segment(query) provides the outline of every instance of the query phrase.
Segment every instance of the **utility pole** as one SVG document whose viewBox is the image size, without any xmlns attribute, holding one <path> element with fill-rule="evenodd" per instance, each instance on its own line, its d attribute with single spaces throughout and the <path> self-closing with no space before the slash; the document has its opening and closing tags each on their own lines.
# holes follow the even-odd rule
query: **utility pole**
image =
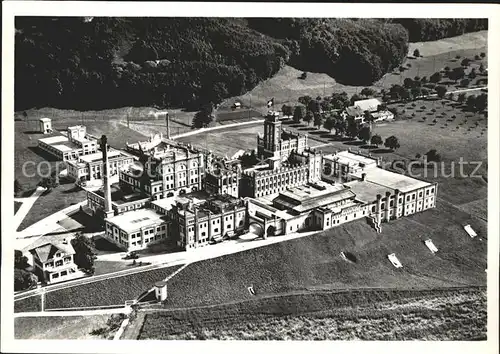
<svg viewBox="0 0 500 354">
<path fill-rule="evenodd" d="M 129 114 L 127 111 L 127 128 L 129 128 Z"/>
</svg>

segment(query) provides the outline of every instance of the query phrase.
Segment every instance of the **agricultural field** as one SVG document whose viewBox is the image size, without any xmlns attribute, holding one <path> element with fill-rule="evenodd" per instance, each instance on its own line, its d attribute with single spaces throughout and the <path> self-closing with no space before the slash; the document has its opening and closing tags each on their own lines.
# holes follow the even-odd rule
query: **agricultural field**
<svg viewBox="0 0 500 354">
<path fill-rule="evenodd" d="M 112 339 L 112 335 L 116 332 L 116 328 L 109 330 L 108 325 L 112 320 L 113 315 L 94 315 L 92 316 L 37 317 L 20 317 L 14 319 L 14 331 L 16 339 L 28 339 L 32 340 L 47 339 L 53 340 L 62 339 L 66 340 L 85 339 L 89 340 L 106 339 Z"/>
<path fill-rule="evenodd" d="M 79 285 L 46 293 L 45 306 L 48 309 L 82 307 L 93 307 L 102 306 L 123 305 L 126 301 L 135 299 L 152 287 L 156 281 L 163 280 L 181 266 L 174 266 L 147 271 L 108 279 L 87 284 Z"/>
<path fill-rule="evenodd" d="M 401 74 L 398 69 L 385 75 L 378 81 L 369 87 L 377 91 L 388 89 L 394 84 L 401 84 L 405 78 L 413 78 L 417 76 L 429 78 L 435 72 L 444 69 L 447 65 L 451 68 L 459 66 L 462 59 L 467 58 L 471 59 L 483 52 L 487 53 L 487 37 L 488 31 L 482 31 L 449 38 L 426 42 L 410 43 L 408 58 L 401 65 L 407 69 Z M 334 92 L 340 92 L 344 91 L 350 96 L 361 91 L 362 87 L 348 86 L 337 83 L 334 79 L 325 74 L 307 72 L 307 79 L 300 79 L 302 72 L 290 66 L 284 66 L 275 76 L 259 84 L 252 90 L 243 95 L 226 99 L 219 108 L 228 110 L 235 101 L 240 101 L 243 105 L 248 106 L 263 113 L 267 111 L 266 103 L 271 98 L 275 98 L 275 106 L 279 108 L 284 104 L 297 105 L 298 98 L 305 95 L 313 97 L 330 95 Z M 470 67 L 478 67 L 481 61 L 487 68 L 487 56 L 481 60 L 473 60 Z M 419 49 L 421 57 L 417 59 L 412 57 L 414 49 Z M 477 77 L 471 84 L 475 83 L 481 77 Z M 455 86 L 449 86 L 451 90 Z M 460 55 L 460 59 L 455 58 Z"/>
<path fill-rule="evenodd" d="M 387 223 L 382 223 L 382 234 L 377 234 L 363 219 L 309 236 L 191 264 L 169 282 L 169 297 L 165 306 L 169 308 L 210 305 L 252 299 L 253 295 L 246 289 L 252 285 L 257 296 L 265 296 L 305 290 L 376 288 L 415 289 L 429 289 L 440 287 L 486 285 L 487 247 L 487 225 L 483 220 L 472 216 L 445 202 L 438 201 L 437 208 Z M 394 269 L 386 256 L 394 252 L 404 266 L 400 269 Z M 461 227 L 469 223 L 480 236 L 472 240 Z M 430 238 L 439 250 L 435 255 L 424 246 L 424 241 Z M 347 261 L 341 257 L 341 252 L 349 252 L 355 261 Z M 200 281 L 193 282 L 194 277 Z"/>
<path fill-rule="evenodd" d="M 486 340 L 486 292 L 484 288 L 422 291 L 378 290 L 364 290 L 338 293 L 334 292 L 319 292 L 262 298 L 226 305 L 185 310 L 145 312 L 137 339 L 186 340 L 192 339 L 241 340 Z"/>
<path fill-rule="evenodd" d="M 36 312 L 41 311 L 41 296 L 39 295 L 33 295 L 35 296 L 28 297 L 21 300 L 18 300 L 14 302 L 14 312 Z"/>
</svg>

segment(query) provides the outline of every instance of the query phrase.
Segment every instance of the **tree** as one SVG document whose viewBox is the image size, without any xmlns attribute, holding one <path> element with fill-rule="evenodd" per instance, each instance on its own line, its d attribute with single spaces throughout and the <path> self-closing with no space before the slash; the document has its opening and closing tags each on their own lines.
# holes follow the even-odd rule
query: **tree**
<svg viewBox="0 0 500 354">
<path fill-rule="evenodd" d="M 213 113 L 213 107 L 207 106 L 208 107 L 203 107 L 202 110 L 198 111 L 195 115 L 192 120 L 192 129 L 196 129 L 203 128 L 207 127 L 212 122 L 214 118 Z"/>
<path fill-rule="evenodd" d="M 418 58 L 419 56 L 420 58 L 420 54 L 419 49 L 415 49 L 413 53 L 413 56 Z"/>
<path fill-rule="evenodd" d="M 464 58 L 461 62 L 461 66 L 464 67 L 468 67 L 470 64 L 471 60 L 468 58 Z"/>
<path fill-rule="evenodd" d="M 94 274 L 94 268 L 95 248 L 94 241 L 80 233 L 71 240 L 71 244 L 75 251 L 74 262 L 77 266 L 90 274 Z"/>
<path fill-rule="evenodd" d="M 346 134 L 347 128 L 346 121 L 340 117 L 338 116 L 334 118 L 334 127 L 336 131 L 336 135 L 340 136 L 344 136 L 345 132 Z"/>
<path fill-rule="evenodd" d="M 454 99 L 454 95 L 453 92 L 450 92 L 448 95 L 448 100 L 452 101 Z"/>
<path fill-rule="evenodd" d="M 282 110 L 283 115 L 286 116 L 292 116 L 293 112 L 293 107 L 288 105 L 283 105 L 281 110 Z"/>
<path fill-rule="evenodd" d="M 303 72 L 300 77 L 300 79 L 305 80 L 307 77 L 307 72 Z"/>
<path fill-rule="evenodd" d="M 461 103 L 465 102 L 466 98 L 466 93 L 464 92 L 461 93 L 460 92 L 457 98 L 457 100 L 460 104 Z"/>
<path fill-rule="evenodd" d="M 408 89 L 412 88 L 413 86 L 414 88 L 414 81 L 410 78 L 405 78 L 403 82 L 404 87 Z"/>
<path fill-rule="evenodd" d="M 15 250 L 14 264 L 14 268 L 21 269 L 25 269 L 30 266 L 29 265 L 28 262 L 28 258 L 25 256 L 23 254 L 20 250 Z"/>
<path fill-rule="evenodd" d="M 470 80 L 466 78 L 465 78 L 460 81 L 460 85 L 463 87 L 465 87 L 469 86 L 470 82 Z"/>
<path fill-rule="evenodd" d="M 355 94 L 351 96 L 350 100 L 350 104 L 351 106 L 354 105 L 354 102 L 358 101 L 363 99 L 364 98 L 357 94 Z"/>
<path fill-rule="evenodd" d="M 465 76 L 465 72 L 463 67 L 455 67 L 448 75 L 448 77 L 456 82 L 461 79 Z"/>
<path fill-rule="evenodd" d="M 486 54 L 485 52 L 481 52 L 480 55 L 481 58 L 485 58 Z"/>
<path fill-rule="evenodd" d="M 320 129 L 323 123 L 323 118 L 322 114 L 318 113 L 314 113 L 314 126 L 316 126 L 318 130 L 319 129 Z"/>
<path fill-rule="evenodd" d="M 373 135 L 371 138 L 371 143 L 372 145 L 376 145 L 377 147 L 382 144 L 383 144 L 383 141 L 380 135 Z"/>
<path fill-rule="evenodd" d="M 468 76 L 471 80 L 475 79 L 477 75 L 476 72 L 475 68 L 473 68 L 470 72 Z"/>
<path fill-rule="evenodd" d="M 332 116 L 328 116 L 323 124 L 323 127 L 331 133 L 332 130 L 335 126 L 335 121 L 333 117 Z"/>
<path fill-rule="evenodd" d="M 484 93 L 476 97 L 475 103 L 475 107 L 479 112 L 484 111 L 487 107 L 487 94 Z"/>
<path fill-rule="evenodd" d="M 476 97 L 475 95 L 471 95 L 467 97 L 466 104 L 469 110 L 471 111 L 475 111 L 476 109 Z"/>
<path fill-rule="evenodd" d="M 399 66 L 398 70 L 399 70 L 400 73 L 402 73 L 406 70 L 403 66 Z"/>
<path fill-rule="evenodd" d="M 14 290 L 17 291 L 28 289 L 34 286 L 38 283 L 38 279 L 33 273 L 26 271 L 22 269 L 16 269 L 18 268 L 14 269 Z"/>
<path fill-rule="evenodd" d="M 313 120 L 314 119 L 314 115 L 312 111 L 308 110 L 306 113 L 305 118 L 304 116 L 304 120 L 309 126 L 310 124 Z"/>
<path fill-rule="evenodd" d="M 347 130 L 346 128 L 347 135 L 351 138 L 356 138 L 358 135 L 360 127 L 359 123 L 354 119 L 353 118 L 349 118 L 347 122 Z"/>
<path fill-rule="evenodd" d="M 293 114 L 293 118 L 294 122 L 299 123 L 300 123 L 303 118 L 304 120 L 305 113 L 306 115 L 306 110 L 304 106 L 300 105 L 296 106 Z"/>
<path fill-rule="evenodd" d="M 432 162 L 438 162 L 441 160 L 441 156 L 437 152 L 435 149 L 432 149 L 425 154 L 427 161 Z"/>
<path fill-rule="evenodd" d="M 311 100 L 308 104 L 306 108 L 314 113 L 320 112 L 321 108 L 321 105 L 319 101 L 317 100 Z"/>
<path fill-rule="evenodd" d="M 369 142 L 371 138 L 371 130 L 369 126 L 364 126 L 360 128 L 358 132 L 358 138 L 364 142 L 365 144 Z"/>
<path fill-rule="evenodd" d="M 392 150 L 397 150 L 400 146 L 399 142 L 396 136 L 389 136 L 385 141 L 384 146 Z"/>
<path fill-rule="evenodd" d="M 369 96 L 373 96 L 375 92 L 374 91 L 373 89 L 366 87 L 362 89 L 360 93 L 361 93 L 361 95 L 369 97 Z"/>
<path fill-rule="evenodd" d="M 59 180 L 57 174 L 57 170 L 56 170 L 48 177 L 43 177 L 39 184 L 41 187 L 46 188 L 49 193 L 53 188 L 57 188 L 59 185 Z"/>
<path fill-rule="evenodd" d="M 302 104 L 307 107 L 309 103 L 312 99 L 310 96 L 306 95 L 304 96 L 302 96 L 298 98 L 298 102 Z"/>
<path fill-rule="evenodd" d="M 485 71 L 486 70 L 483 63 L 481 63 L 479 68 L 479 72 L 483 74 Z"/>
<path fill-rule="evenodd" d="M 440 85 L 436 87 L 436 91 L 439 98 L 444 98 L 447 92 L 447 88 L 444 86 Z"/>
<path fill-rule="evenodd" d="M 16 196 L 20 194 L 23 190 L 23 188 L 19 181 L 16 179 L 15 178 L 14 185 L 14 192 Z"/>
<path fill-rule="evenodd" d="M 429 81 L 432 83 L 438 83 L 442 80 L 442 76 L 440 72 L 436 72 L 430 76 Z"/>
</svg>

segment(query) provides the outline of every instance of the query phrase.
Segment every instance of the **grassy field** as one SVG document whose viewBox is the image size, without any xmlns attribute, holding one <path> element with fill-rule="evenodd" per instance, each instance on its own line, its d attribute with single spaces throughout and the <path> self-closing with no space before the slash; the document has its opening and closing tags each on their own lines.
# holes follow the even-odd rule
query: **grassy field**
<svg viewBox="0 0 500 354">
<path fill-rule="evenodd" d="M 17 231 L 20 231 L 54 213 L 69 206 L 80 202 L 86 200 L 86 191 L 70 183 L 71 184 L 62 184 L 56 188 L 55 188 L 49 193 L 43 194 L 37 199 L 28 213 L 19 226 Z"/>
<path fill-rule="evenodd" d="M 422 213 L 382 224 L 382 234 L 377 234 L 363 219 L 310 236 L 191 264 L 169 282 L 169 296 L 166 306 L 171 308 L 215 304 L 249 299 L 253 297 L 246 288 L 253 286 L 257 295 L 263 296 L 294 291 L 325 289 L 386 288 L 407 289 L 428 289 L 437 287 L 486 285 L 487 224 L 482 220 L 475 218 L 445 202 L 438 202 L 437 208 Z M 394 252 L 403 264 L 402 269 L 395 269 L 386 257 Z M 463 229 L 462 224 L 471 224 L 480 236 L 472 240 Z M 423 243 L 429 237 L 440 251 L 433 255 Z M 347 262 L 341 257 L 340 252 L 349 252 L 357 258 L 357 262 Z M 200 279 L 193 283 L 192 278 Z"/>
<path fill-rule="evenodd" d="M 471 289 L 443 291 L 355 291 L 347 293 L 320 292 L 259 299 L 234 304 L 205 308 L 164 312 L 146 312 L 138 339 L 184 340 L 188 339 L 247 340 L 486 340 L 486 293 L 484 289 Z"/>
<path fill-rule="evenodd" d="M 14 201 L 14 214 L 17 213 L 17 212 L 22 205 L 22 202 L 20 202 Z"/>
<path fill-rule="evenodd" d="M 41 297 L 40 295 L 36 295 L 24 299 L 15 301 L 14 304 L 14 312 L 36 312 L 41 311 Z"/>
<path fill-rule="evenodd" d="M 283 104 L 296 105 L 298 97 L 306 95 L 313 97 L 330 95 L 334 92 L 340 92 L 344 91 L 350 95 L 361 92 L 362 87 L 348 86 L 337 83 L 334 79 L 325 74 L 308 72 L 305 80 L 299 79 L 302 72 L 286 65 L 273 77 L 259 84 L 252 90 L 243 95 L 227 99 L 220 106 L 220 110 L 229 110 L 231 105 L 236 101 L 240 101 L 244 106 L 249 106 L 263 113 L 267 110 L 266 104 L 269 99 L 275 97 L 275 107 L 281 108 Z M 416 59 L 409 58 L 401 65 L 407 68 L 402 74 L 397 71 L 384 75 L 381 79 L 370 87 L 378 91 L 389 88 L 393 84 L 400 84 L 407 77 L 413 78 L 417 76 L 429 76 L 447 66 L 451 68 L 459 65 L 462 59 L 466 57 L 473 59 L 475 55 L 487 51 L 487 30 L 451 38 L 428 42 L 411 43 L 409 47 L 409 54 L 413 54 L 414 49 L 418 48 L 423 57 Z M 487 68 L 487 57 L 482 60 Z M 479 62 L 470 64 L 472 66 L 479 66 Z M 455 56 L 461 56 L 460 60 L 456 61 Z"/>
<path fill-rule="evenodd" d="M 47 339 L 53 340 L 62 339 L 66 340 L 83 339 L 91 340 L 104 339 L 103 336 L 96 333 L 100 329 L 105 328 L 112 315 L 97 315 L 93 316 L 80 316 L 58 317 L 27 317 L 15 318 L 14 323 L 14 331 L 16 339 L 28 339 L 32 340 Z"/>
<path fill-rule="evenodd" d="M 179 141 L 192 144 L 199 147 L 210 150 L 217 154 L 230 157 L 242 148 L 242 150 L 257 149 L 257 133 L 263 133 L 264 127 L 262 123 L 259 123 L 254 125 L 220 130 L 202 133 L 177 139 Z M 309 145 L 313 147 L 321 143 L 311 139 L 310 138 Z M 301 131 L 301 133 L 305 133 L 305 131 Z"/>
<path fill-rule="evenodd" d="M 50 309 L 61 308 L 102 306 L 113 305 L 123 305 L 126 301 L 135 299 L 153 286 L 156 281 L 163 280 L 181 266 L 173 266 L 114 278 L 54 291 L 46 294 L 46 308 Z"/>
</svg>

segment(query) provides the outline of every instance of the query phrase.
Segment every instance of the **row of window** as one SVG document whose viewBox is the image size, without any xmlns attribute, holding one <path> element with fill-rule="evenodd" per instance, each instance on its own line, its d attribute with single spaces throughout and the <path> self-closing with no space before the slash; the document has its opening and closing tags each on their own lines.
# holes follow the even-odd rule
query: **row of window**
<svg viewBox="0 0 500 354">
<path fill-rule="evenodd" d="M 51 279 L 56 279 L 60 277 L 63 277 L 68 275 L 68 271 L 66 270 L 65 270 L 58 273 L 52 273 L 51 275 Z M 74 269 L 70 269 L 69 272 L 71 274 L 75 273 L 76 271 Z"/>
</svg>

